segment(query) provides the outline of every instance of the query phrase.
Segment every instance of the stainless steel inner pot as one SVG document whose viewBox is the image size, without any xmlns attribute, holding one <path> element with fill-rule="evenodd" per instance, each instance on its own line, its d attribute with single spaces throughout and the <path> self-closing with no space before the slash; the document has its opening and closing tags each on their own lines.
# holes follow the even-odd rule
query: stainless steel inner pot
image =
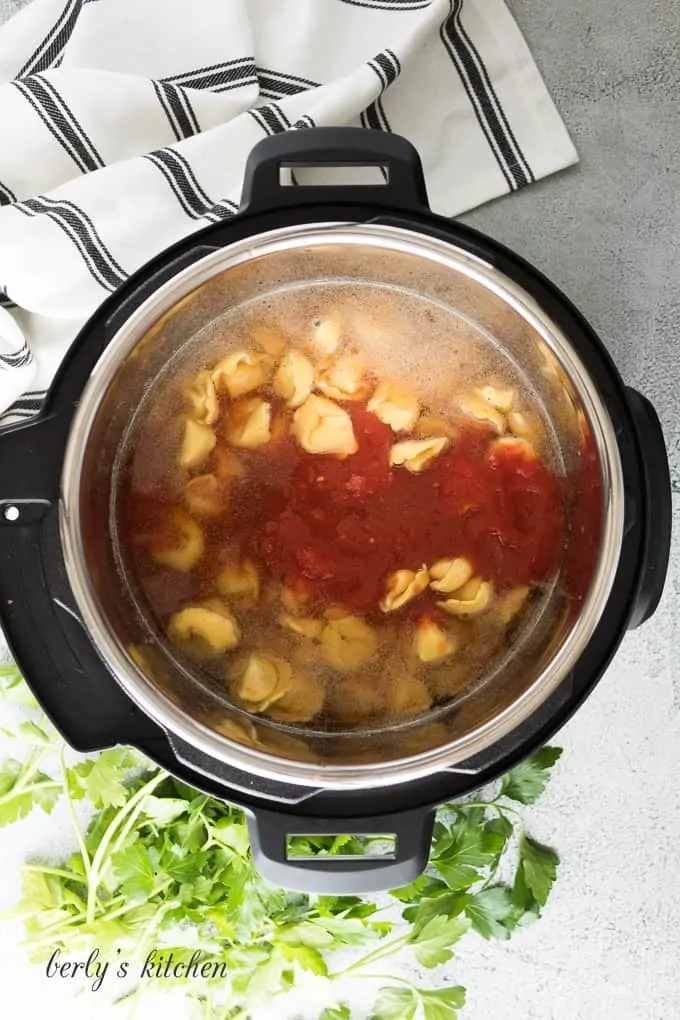
<svg viewBox="0 0 680 1020">
<path fill-rule="evenodd" d="M 332 223 L 282 228 L 241 241 L 203 257 L 163 285 L 125 320 L 99 361 L 84 392 L 71 429 L 62 476 L 61 527 L 66 566 L 73 593 L 98 652 L 127 694 L 174 739 L 216 760 L 246 772 L 307 787 L 346 789 L 401 783 L 469 760 L 520 726 L 550 697 L 577 662 L 599 621 L 611 589 L 621 550 L 624 509 L 622 471 L 614 430 L 603 401 L 571 343 L 530 295 L 492 266 L 451 244 L 395 227 Z M 451 310 L 469 327 L 501 347 L 519 368 L 554 427 L 561 467 L 569 475 L 578 468 L 584 427 L 589 434 L 598 459 L 602 492 L 602 524 L 595 542 L 589 590 L 575 613 L 567 601 L 553 605 L 549 628 L 537 622 L 516 656 L 513 651 L 489 680 L 467 696 L 415 720 L 373 731 L 327 734 L 253 717 L 228 702 L 226 692 L 212 689 L 177 661 L 141 606 L 135 603 L 116 558 L 115 525 L 116 467 L 137 408 L 170 359 L 228 310 L 292 287 L 329 282 L 362 282 L 403 289 Z M 144 645 L 143 655 L 129 652 Z"/>
</svg>

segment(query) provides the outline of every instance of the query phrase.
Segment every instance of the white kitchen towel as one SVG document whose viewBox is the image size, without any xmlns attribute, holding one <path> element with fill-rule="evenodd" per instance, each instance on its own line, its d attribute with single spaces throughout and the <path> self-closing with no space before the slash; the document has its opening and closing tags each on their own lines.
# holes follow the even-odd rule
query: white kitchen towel
<svg viewBox="0 0 680 1020">
<path fill-rule="evenodd" d="M 421 152 L 432 209 L 450 217 L 576 162 L 576 152 L 516 24 L 502 0 L 36 0 L 0 29 L 0 305 L 0 425 L 34 415 L 60 360 L 81 324 L 132 272 L 165 247 L 188 234 L 234 213 L 239 199 L 245 160 L 253 145 L 267 134 L 312 126 L 357 124 L 406 135 Z"/>
</svg>

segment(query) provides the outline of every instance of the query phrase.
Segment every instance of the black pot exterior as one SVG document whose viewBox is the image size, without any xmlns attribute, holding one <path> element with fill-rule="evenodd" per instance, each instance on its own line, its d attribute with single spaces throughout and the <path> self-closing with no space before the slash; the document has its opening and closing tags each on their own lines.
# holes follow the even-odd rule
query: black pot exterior
<svg viewBox="0 0 680 1020">
<path fill-rule="evenodd" d="M 363 892 L 403 885 L 417 876 L 427 863 L 434 806 L 462 795 L 495 778 L 551 738 L 579 706 L 603 674 L 627 630 L 644 622 L 654 612 L 664 587 L 670 548 L 671 495 L 667 456 L 659 421 L 649 401 L 625 386 L 605 348 L 567 298 L 531 266 L 505 248 L 469 229 L 429 212 L 417 153 L 403 139 L 357 129 L 325 129 L 291 133 L 266 140 L 255 149 L 247 166 L 243 209 L 234 219 L 206 228 L 152 260 L 105 302 L 76 338 L 54 380 L 39 419 L 0 434 L 0 617 L 16 661 L 38 700 L 64 738 L 78 750 L 91 751 L 118 744 L 133 744 L 167 770 L 208 793 L 241 805 L 249 814 L 253 851 L 261 872 L 273 881 L 301 890 Z M 490 263 L 529 292 L 569 338 L 596 384 L 614 424 L 623 472 L 626 501 L 625 529 L 615 582 L 601 620 L 578 664 L 556 692 L 527 723 L 472 761 L 406 784 L 348 791 L 297 788 L 242 774 L 182 746 L 129 700 L 93 648 L 67 581 L 58 529 L 59 480 L 70 423 L 81 393 L 96 362 L 122 323 L 159 285 L 206 254 L 246 237 L 293 223 L 377 222 L 441 238 Z M 396 833 L 395 859 L 302 861 L 285 859 L 287 833 Z M 386 167 L 389 187 L 286 188 L 279 183 L 280 166 L 372 163 Z"/>
</svg>

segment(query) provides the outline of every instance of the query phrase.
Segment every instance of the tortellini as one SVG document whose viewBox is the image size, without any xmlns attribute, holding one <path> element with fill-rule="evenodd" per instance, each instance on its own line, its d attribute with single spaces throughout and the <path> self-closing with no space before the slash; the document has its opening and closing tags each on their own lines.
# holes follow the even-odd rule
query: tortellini
<svg viewBox="0 0 680 1020">
<path fill-rule="evenodd" d="M 230 408 L 225 429 L 225 435 L 228 441 L 233 445 L 240 448 L 251 449 L 257 448 L 268 443 L 271 437 L 271 406 L 265 401 L 257 396 L 239 402 Z"/>
<path fill-rule="evenodd" d="M 463 557 L 439 560 L 429 568 L 430 578 L 430 587 L 435 591 L 445 593 L 451 593 L 463 586 L 472 576 L 474 571 L 470 561 Z"/>
<path fill-rule="evenodd" d="M 187 572 L 195 567 L 203 556 L 205 545 L 203 531 L 193 518 L 180 508 L 170 508 L 167 513 L 167 519 L 161 522 L 158 531 L 158 535 L 153 537 L 150 544 L 150 555 L 158 565 L 181 572 Z"/>
<path fill-rule="evenodd" d="M 479 395 L 492 407 L 503 414 L 510 412 L 513 406 L 515 397 L 515 391 L 510 388 L 505 388 L 488 385 L 478 389 Z"/>
<path fill-rule="evenodd" d="M 421 440 L 406 440 L 396 443 L 390 450 L 390 465 L 395 466 L 403 466 L 412 473 L 419 473 L 429 466 L 432 461 L 448 446 L 450 440 L 446 437 L 433 437 Z"/>
<path fill-rule="evenodd" d="M 277 656 L 264 653 L 252 653 L 246 659 L 236 663 L 229 671 L 228 678 L 232 692 L 245 709 L 254 713 L 266 712 L 271 717 L 280 721 L 303 722 L 311 720 L 322 708 L 324 697 L 324 686 L 317 678 L 294 672 L 291 664 Z"/>
<path fill-rule="evenodd" d="M 274 378 L 274 392 L 283 399 L 289 408 L 297 408 L 305 401 L 312 391 L 315 376 L 314 367 L 309 359 L 298 351 L 292 350 L 283 358 Z"/>
<path fill-rule="evenodd" d="M 238 623 L 226 605 L 218 599 L 212 599 L 195 606 L 189 606 L 170 616 L 167 631 L 169 640 L 180 647 L 189 655 L 198 659 L 219 657 L 237 646 L 241 635 Z"/>
<path fill-rule="evenodd" d="M 226 511 L 228 503 L 228 498 L 223 485 L 215 474 L 206 474 L 193 477 L 187 484 L 184 491 L 184 501 L 191 514 L 200 517 L 218 517 Z"/>
<path fill-rule="evenodd" d="M 260 591 L 260 580 L 257 568 L 251 560 L 246 559 L 241 564 L 234 564 L 224 567 L 217 576 L 216 585 L 219 593 L 226 598 L 239 601 L 246 606 L 252 606 L 257 603 Z"/>
<path fill-rule="evenodd" d="M 371 389 L 365 377 L 365 369 L 361 358 L 355 354 L 346 354 L 333 361 L 321 371 L 316 382 L 316 386 L 325 396 L 342 401 L 364 400 Z"/>
<path fill-rule="evenodd" d="M 232 693 L 250 712 L 261 713 L 267 710 L 272 703 L 283 696 L 288 688 L 292 674 L 292 667 L 288 662 L 276 656 L 263 653 L 251 653 L 248 657 L 235 662 L 228 671 L 228 680 Z"/>
<path fill-rule="evenodd" d="M 321 634 L 320 648 L 323 659 L 333 668 L 342 672 L 349 672 L 364 666 L 374 655 L 378 647 L 378 639 L 374 629 L 359 616 L 347 615 L 328 620 Z"/>
<path fill-rule="evenodd" d="M 310 345 L 317 355 L 322 357 L 334 354 L 338 349 L 342 332 L 342 320 L 339 313 L 334 312 L 316 320 L 312 324 L 310 339 Z"/>
<path fill-rule="evenodd" d="M 269 378 L 271 366 L 270 360 L 266 355 L 245 351 L 238 351 L 228 355 L 216 364 L 212 371 L 212 379 L 218 392 L 225 390 L 232 399 L 239 398 L 263 385 Z"/>
<path fill-rule="evenodd" d="M 542 444 L 544 436 L 543 428 L 539 420 L 533 415 L 529 413 L 521 411 L 511 411 L 508 417 L 508 426 L 513 435 L 517 437 L 525 440 L 533 446 L 538 448 Z"/>
<path fill-rule="evenodd" d="M 286 338 L 282 331 L 276 327 L 257 323 L 251 325 L 249 329 L 249 334 L 253 341 L 271 358 L 278 358 L 283 355 L 287 344 Z"/>
<path fill-rule="evenodd" d="M 429 577 L 428 568 L 424 566 L 416 571 L 405 569 L 399 570 L 388 577 L 386 584 L 386 592 L 380 603 L 381 610 L 385 613 L 392 612 L 399 609 L 423 592 L 428 587 Z"/>
<path fill-rule="evenodd" d="M 388 691 L 386 705 L 389 714 L 396 716 L 412 716 L 426 711 L 431 707 L 432 698 L 425 683 L 421 679 L 411 676 L 404 676 L 394 682 Z"/>
<path fill-rule="evenodd" d="M 415 424 L 420 413 L 420 405 L 417 397 L 409 387 L 403 384 L 387 380 L 380 382 L 367 405 L 367 409 L 373 413 L 384 423 L 388 425 L 396 432 L 411 430 Z"/>
<path fill-rule="evenodd" d="M 504 452 L 521 457 L 528 460 L 534 460 L 538 459 L 538 454 L 534 447 L 525 439 L 512 436 L 504 436 L 494 441 L 490 448 L 491 455 L 495 455 Z"/>
<path fill-rule="evenodd" d="M 421 662 L 426 663 L 438 662 L 453 654 L 459 648 L 456 642 L 432 620 L 423 620 L 418 624 L 414 640 L 414 648 L 417 656 Z"/>
<path fill-rule="evenodd" d="M 324 627 L 324 620 L 308 617 L 298 617 L 287 613 L 280 616 L 279 621 L 281 626 L 295 634 L 312 640 L 319 641 L 321 637 Z"/>
<path fill-rule="evenodd" d="M 213 429 L 192 419 L 185 420 L 184 432 L 179 459 L 180 468 L 191 470 L 201 467 L 206 461 L 212 452 L 216 444 L 216 435 Z"/>
<path fill-rule="evenodd" d="M 475 615 L 482 612 L 488 607 L 493 595 L 493 586 L 491 582 L 482 580 L 478 577 L 473 577 L 447 599 L 439 603 L 440 607 L 452 615 Z"/>
<path fill-rule="evenodd" d="M 198 423 L 206 425 L 214 424 L 219 416 L 219 400 L 210 370 L 204 370 L 185 388 L 185 394 L 192 408 L 192 416 Z"/>
<path fill-rule="evenodd" d="M 460 399 L 459 405 L 464 414 L 475 419 L 481 423 L 489 426 L 500 435 L 505 431 L 506 423 L 505 416 L 488 401 L 483 396 L 476 394 L 469 394 Z"/>
<path fill-rule="evenodd" d="M 324 397 L 312 393 L 295 412 L 293 418 L 292 433 L 300 445 L 306 452 L 314 454 L 330 454 L 344 457 L 355 453 L 358 448 L 351 419 L 347 412 L 332 401 Z"/>
</svg>

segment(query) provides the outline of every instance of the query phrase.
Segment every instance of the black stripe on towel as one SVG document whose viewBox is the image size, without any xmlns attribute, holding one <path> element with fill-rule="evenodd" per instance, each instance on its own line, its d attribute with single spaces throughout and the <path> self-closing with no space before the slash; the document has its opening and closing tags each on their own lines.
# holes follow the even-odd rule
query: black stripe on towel
<svg viewBox="0 0 680 1020">
<path fill-rule="evenodd" d="M 367 62 L 377 76 L 381 84 L 381 91 L 383 91 L 393 83 L 401 72 L 401 66 L 398 59 L 391 49 L 386 49 Z"/>
<path fill-rule="evenodd" d="M 211 209 L 215 204 L 200 185 L 189 163 L 184 157 L 174 150 L 165 148 L 147 154 L 143 157 L 153 163 L 162 173 L 186 214 L 192 218 L 198 218 L 204 216 L 207 209 Z"/>
<path fill-rule="evenodd" d="M 534 177 L 514 137 L 477 50 L 471 43 L 461 24 L 461 14 L 464 0 L 451 0 L 450 14 L 442 24 L 440 34 L 459 75 L 475 113 L 476 117 L 510 189 L 516 190 L 531 182 Z"/>
<path fill-rule="evenodd" d="M 16 201 L 16 197 L 12 190 L 7 185 L 3 185 L 0 180 L 0 206 L 10 204 Z"/>
<path fill-rule="evenodd" d="M 171 83 L 160 81 L 154 81 L 153 86 L 160 103 L 166 115 L 175 136 L 178 141 L 191 136 L 200 132 L 200 126 L 184 89 Z"/>
<path fill-rule="evenodd" d="M 285 96 L 294 95 L 307 90 L 318 87 L 319 83 L 286 73 L 258 67 L 256 68 L 260 94 L 268 98 L 279 99 Z"/>
<path fill-rule="evenodd" d="M 54 65 L 55 61 L 59 58 L 71 35 L 81 8 L 81 0 L 67 0 L 67 3 L 57 21 L 47 34 L 39 46 L 17 74 L 17 79 L 45 70 Z"/>
<path fill-rule="evenodd" d="M 162 82 L 181 86 L 187 88 L 207 89 L 217 92 L 225 91 L 251 84 L 257 84 L 257 77 L 254 59 L 250 57 L 245 57 L 218 64 L 212 65 L 175 75 L 163 78 Z"/>
<path fill-rule="evenodd" d="M 52 83 L 37 74 L 22 81 L 17 81 L 13 83 L 38 115 L 53 136 L 60 144 L 81 171 L 86 172 L 103 167 L 104 162 L 87 134 Z"/>
<path fill-rule="evenodd" d="M 293 128 L 296 129 L 312 128 L 316 127 L 316 123 L 312 117 L 308 115 L 303 115 L 293 124 Z"/>
<path fill-rule="evenodd" d="M 432 0 L 339 0 L 339 2 L 371 9 L 398 11 L 418 10 L 430 6 Z"/>
<path fill-rule="evenodd" d="M 248 111 L 250 115 L 262 129 L 265 133 L 270 135 L 282 132 L 291 128 L 292 124 L 286 115 L 276 103 L 272 102 L 270 104 Z"/>
<path fill-rule="evenodd" d="M 72 241 L 94 279 L 106 290 L 113 291 L 127 279 L 127 275 L 108 249 L 96 230 L 89 216 L 81 209 L 69 201 L 51 199 L 44 196 L 19 202 L 14 207 L 27 216 L 45 215 L 55 223 Z"/>
<path fill-rule="evenodd" d="M 0 368 L 7 369 L 17 369 L 23 367 L 32 361 L 32 354 L 28 345 L 25 341 L 18 351 L 10 353 L 0 353 Z"/>
<path fill-rule="evenodd" d="M 0 306 L 6 309 L 10 309 L 18 307 L 14 301 L 8 296 L 4 290 L 0 289 Z"/>
<path fill-rule="evenodd" d="M 204 214 L 204 218 L 212 222 L 218 222 L 233 216 L 238 210 L 238 206 L 230 200 L 225 199 L 214 204 L 211 209 Z"/>
</svg>

